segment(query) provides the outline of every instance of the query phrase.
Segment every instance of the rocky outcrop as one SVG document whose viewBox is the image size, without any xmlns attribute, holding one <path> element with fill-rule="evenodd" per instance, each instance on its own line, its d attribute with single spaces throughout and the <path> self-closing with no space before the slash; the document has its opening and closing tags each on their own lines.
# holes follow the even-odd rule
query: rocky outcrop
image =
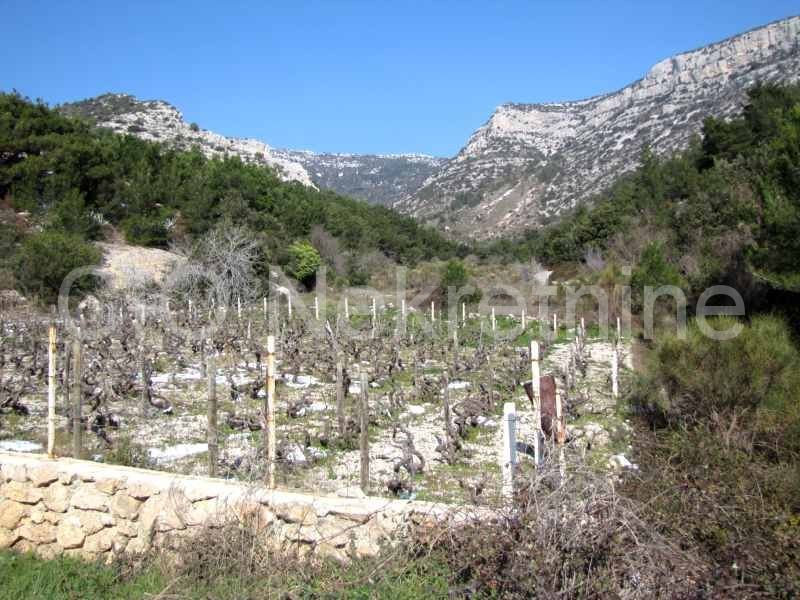
<svg viewBox="0 0 800 600">
<path fill-rule="evenodd" d="M 791 82 L 800 77 L 800 16 L 767 25 L 714 44 L 660 61 L 640 80 L 616 92 L 579 101 L 544 104 L 508 104 L 500 106 L 489 120 L 472 135 L 466 146 L 416 193 L 396 203 L 394 207 L 464 235 L 492 237 L 549 222 L 606 187 L 619 175 L 637 166 L 643 145 L 648 144 L 656 153 L 665 154 L 686 146 L 692 135 L 699 132 L 705 116 L 729 116 L 740 110 L 748 88 L 757 82 Z"/>
<path fill-rule="evenodd" d="M 92 560 L 109 560 L 122 552 L 138 554 L 154 549 L 170 549 L 176 536 L 190 536 L 205 529 L 236 523 L 251 527 L 263 535 L 264 541 L 301 556 L 317 554 L 341 560 L 376 555 L 384 544 L 390 544 L 409 527 L 449 518 L 462 520 L 470 514 L 462 508 L 427 503 L 371 498 L 341 498 L 270 490 L 229 481 L 172 475 L 167 473 L 67 459 L 49 459 L 43 456 L 0 452 L 0 548 L 35 552 L 47 558 L 64 553 Z"/>
<path fill-rule="evenodd" d="M 309 186 L 313 185 L 309 174 L 301 164 L 277 153 L 272 147 L 256 139 L 231 138 L 201 128 L 193 123 L 187 123 L 177 108 L 162 100 L 143 101 L 126 94 L 109 93 L 90 99 L 62 105 L 59 109 L 66 114 L 89 119 L 99 126 L 123 134 L 131 134 L 146 140 L 164 143 L 168 146 L 183 150 L 197 147 L 207 156 L 239 156 L 244 162 L 267 165 L 273 168 L 284 181 L 296 181 Z"/>
<path fill-rule="evenodd" d="M 121 289 L 154 283 L 161 283 L 172 268 L 186 260 L 182 255 L 156 248 L 148 248 L 119 243 L 112 243 L 98 242 L 97 247 L 103 252 L 103 262 L 99 270 L 108 286 L 114 289 Z"/>
</svg>

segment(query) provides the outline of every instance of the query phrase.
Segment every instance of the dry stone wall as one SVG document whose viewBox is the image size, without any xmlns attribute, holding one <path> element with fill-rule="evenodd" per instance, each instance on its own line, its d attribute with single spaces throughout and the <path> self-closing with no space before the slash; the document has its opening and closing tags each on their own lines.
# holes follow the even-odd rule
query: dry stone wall
<svg viewBox="0 0 800 600">
<path fill-rule="evenodd" d="M 194 535 L 207 527 L 220 527 L 233 522 L 252 527 L 264 535 L 265 542 L 300 555 L 328 556 L 340 560 L 376 555 L 384 544 L 391 543 L 412 525 L 425 525 L 441 519 L 464 518 L 464 514 L 452 507 L 425 502 L 321 496 L 266 489 L 237 482 L 186 476 L 63 458 L 53 460 L 41 455 L 0 452 L 0 548 L 35 552 L 47 559 L 62 553 L 92 560 L 101 559 L 110 560 L 118 553 L 140 554 L 157 549 L 169 549 L 177 538 Z"/>
</svg>

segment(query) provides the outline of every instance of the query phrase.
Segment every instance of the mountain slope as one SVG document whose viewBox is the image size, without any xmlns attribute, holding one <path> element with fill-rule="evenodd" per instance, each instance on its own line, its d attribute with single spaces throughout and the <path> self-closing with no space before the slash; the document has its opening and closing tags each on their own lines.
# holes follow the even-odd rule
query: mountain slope
<svg viewBox="0 0 800 600">
<path fill-rule="evenodd" d="M 375 204 L 388 205 L 413 193 L 445 163 L 446 159 L 417 154 L 393 155 L 369 155 L 318 153 L 274 148 L 255 139 L 229 138 L 186 122 L 178 109 L 163 100 L 142 101 L 128 94 L 110 94 L 62 105 L 59 110 L 68 115 L 87 118 L 99 126 L 121 133 L 129 133 L 146 140 L 162 142 L 178 149 L 187 150 L 196 145 L 206 156 L 239 155 L 246 163 L 265 164 L 274 168 L 282 179 L 327 189 Z"/>
<path fill-rule="evenodd" d="M 276 150 L 277 155 L 300 164 L 308 171 L 315 184 L 322 188 L 331 189 L 339 193 L 375 204 L 389 205 L 416 192 L 426 180 L 436 173 L 448 160 L 423 154 L 367 155 L 328 153 L 316 153 L 308 151 Z"/>
<path fill-rule="evenodd" d="M 740 109 L 746 90 L 756 82 L 788 82 L 797 80 L 800 72 L 800 17 L 792 17 L 690 52 L 683 53 L 659 62 L 642 79 L 618 91 L 580 101 L 543 104 L 508 104 L 500 106 L 488 121 L 472 135 L 466 146 L 417 192 L 394 204 L 399 210 L 449 228 L 456 234 L 485 238 L 494 237 L 547 223 L 608 186 L 617 176 L 637 166 L 644 144 L 660 155 L 685 147 L 692 135 L 700 130 L 703 119 L 710 115 L 728 116 Z"/>
<path fill-rule="evenodd" d="M 305 185 L 313 185 L 309 174 L 302 165 L 276 153 L 273 148 L 255 139 L 228 138 L 219 134 L 201 129 L 197 125 L 187 123 L 178 109 L 166 102 L 159 100 L 143 101 L 126 94 L 109 93 L 97 97 L 62 105 L 59 110 L 67 115 L 88 118 L 99 126 L 120 133 L 128 133 L 146 140 L 160 142 L 181 150 L 187 150 L 197 146 L 207 156 L 239 155 L 245 163 L 268 165 L 275 169 L 283 181 L 297 181 Z"/>
</svg>

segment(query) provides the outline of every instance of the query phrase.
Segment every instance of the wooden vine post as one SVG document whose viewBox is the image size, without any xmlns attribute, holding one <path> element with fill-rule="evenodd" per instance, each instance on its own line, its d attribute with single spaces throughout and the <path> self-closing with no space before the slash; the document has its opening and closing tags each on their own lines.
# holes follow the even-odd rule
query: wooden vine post
<svg viewBox="0 0 800 600">
<path fill-rule="evenodd" d="M 514 490 L 514 478 L 516 463 L 516 414 L 515 403 L 511 402 L 504 403 L 503 422 L 503 445 L 502 454 L 500 458 L 500 464 L 502 475 L 502 492 L 504 497 L 509 500 L 513 498 Z"/>
<path fill-rule="evenodd" d="M 73 388 L 72 395 L 73 405 L 72 410 L 73 458 L 80 459 L 82 454 L 82 400 L 83 396 L 82 389 L 82 350 L 80 338 L 80 330 L 78 329 L 73 345 L 73 366 L 72 370 L 73 374 Z"/>
<path fill-rule="evenodd" d="M 541 403 L 540 362 L 540 350 L 538 342 L 534 340 L 530 344 L 530 354 L 532 382 L 531 380 L 534 409 L 534 413 L 533 417 L 534 423 L 534 460 L 537 467 L 540 462 L 541 451 L 540 447 L 541 433 Z"/>
<path fill-rule="evenodd" d="M 55 454 L 55 413 L 56 391 L 56 325 L 51 323 L 49 327 L 48 362 L 48 433 L 47 452 L 49 458 L 54 458 Z"/>
<path fill-rule="evenodd" d="M 611 376 L 612 398 L 617 399 L 619 395 L 619 355 L 618 344 L 615 342 L 611 359 Z"/>
<path fill-rule="evenodd" d="M 345 395 L 342 358 L 338 358 L 336 362 L 336 410 L 339 435 L 342 440 L 344 439 L 346 432 L 346 425 L 344 399 Z"/>
<path fill-rule="evenodd" d="M 148 404 L 148 379 L 146 369 L 146 362 L 143 342 L 139 344 L 138 350 L 139 364 L 139 369 L 141 381 L 140 396 L 140 409 L 142 416 L 146 416 Z"/>
<path fill-rule="evenodd" d="M 449 445 L 453 443 L 453 439 L 451 417 L 451 411 L 449 399 L 449 378 L 447 370 L 446 368 L 443 374 L 443 413 L 445 434 L 445 438 L 448 444 Z"/>
<path fill-rule="evenodd" d="M 264 444 L 267 450 L 267 484 L 270 489 L 275 488 L 276 446 L 275 417 L 275 338 L 271 334 L 267 339 L 267 380 L 266 382 L 267 394 L 265 402 L 265 415 Z"/>
<path fill-rule="evenodd" d="M 218 449 L 217 403 L 216 384 L 216 369 L 215 360 L 212 354 L 208 359 L 206 370 L 207 374 L 207 391 L 208 395 L 207 416 L 208 472 L 210 477 L 216 477 L 216 472 Z"/>
<path fill-rule="evenodd" d="M 370 471 L 369 464 L 369 440 L 368 435 L 369 419 L 368 392 L 367 388 L 368 382 L 366 371 L 362 369 L 360 383 L 360 459 L 360 486 L 363 492 L 367 495 L 369 488 Z"/>
</svg>

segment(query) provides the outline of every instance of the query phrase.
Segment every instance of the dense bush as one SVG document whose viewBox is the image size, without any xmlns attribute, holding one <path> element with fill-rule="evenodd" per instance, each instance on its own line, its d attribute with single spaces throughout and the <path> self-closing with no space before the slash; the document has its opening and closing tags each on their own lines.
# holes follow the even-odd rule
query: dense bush
<svg viewBox="0 0 800 600">
<path fill-rule="evenodd" d="M 663 247 L 660 243 L 652 242 L 643 252 L 640 261 L 632 273 L 630 282 L 632 298 L 632 307 L 637 311 L 642 309 L 645 286 L 656 288 L 662 286 L 672 286 L 683 287 L 683 281 L 677 269 L 667 261 Z"/>
<path fill-rule="evenodd" d="M 635 441 L 635 455 L 639 470 L 627 478 L 622 493 L 638 502 L 643 509 L 642 516 L 654 530 L 685 547 L 695 548 L 711 564 L 704 597 L 723 598 L 796 598 L 800 593 L 800 470 L 797 463 L 771 460 L 764 456 L 728 446 L 715 429 L 700 425 L 688 430 L 681 427 L 653 432 L 638 432 Z"/>
<path fill-rule="evenodd" d="M 713 597 L 796 597 L 800 592 L 800 396 L 800 357 L 785 322 L 773 316 L 757 316 L 733 340 L 711 340 L 693 323 L 684 339 L 669 337 L 655 348 L 648 373 L 634 397 L 649 430 L 640 430 L 635 437 L 635 455 L 640 471 L 627 481 L 625 493 L 643 503 L 648 521 L 668 537 L 699 548 L 712 562 Z M 708 321 L 717 330 L 737 325 L 733 319 L 721 318 Z"/>
<path fill-rule="evenodd" d="M 313 283 L 317 271 L 322 264 L 322 261 L 319 253 L 308 241 L 297 241 L 288 247 L 289 258 L 288 269 L 288 274 L 304 284 L 309 285 Z"/>
<path fill-rule="evenodd" d="M 737 435 L 748 449 L 762 437 L 781 435 L 783 453 L 800 455 L 800 420 L 800 357 L 784 320 L 771 316 L 757 316 L 732 340 L 716 340 L 706 336 L 694 322 L 688 329 L 686 339 L 675 336 L 663 340 L 655 350 L 650 371 L 650 400 L 671 424 L 700 424 L 718 427 L 731 443 Z M 741 325 L 730 318 L 717 318 L 708 322 L 716 330 L 727 330 Z"/>
<path fill-rule="evenodd" d="M 15 274 L 18 282 L 30 293 L 38 294 L 41 299 L 51 302 L 56 298 L 63 280 L 72 270 L 80 267 L 98 265 L 102 254 L 94 246 L 76 235 L 51 231 L 45 231 L 25 238 L 18 253 Z M 91 289 L 95 283 L 94 278 L 81 278 L 75 282 L 74 289 L 83 290 Z"/>
</svg>

